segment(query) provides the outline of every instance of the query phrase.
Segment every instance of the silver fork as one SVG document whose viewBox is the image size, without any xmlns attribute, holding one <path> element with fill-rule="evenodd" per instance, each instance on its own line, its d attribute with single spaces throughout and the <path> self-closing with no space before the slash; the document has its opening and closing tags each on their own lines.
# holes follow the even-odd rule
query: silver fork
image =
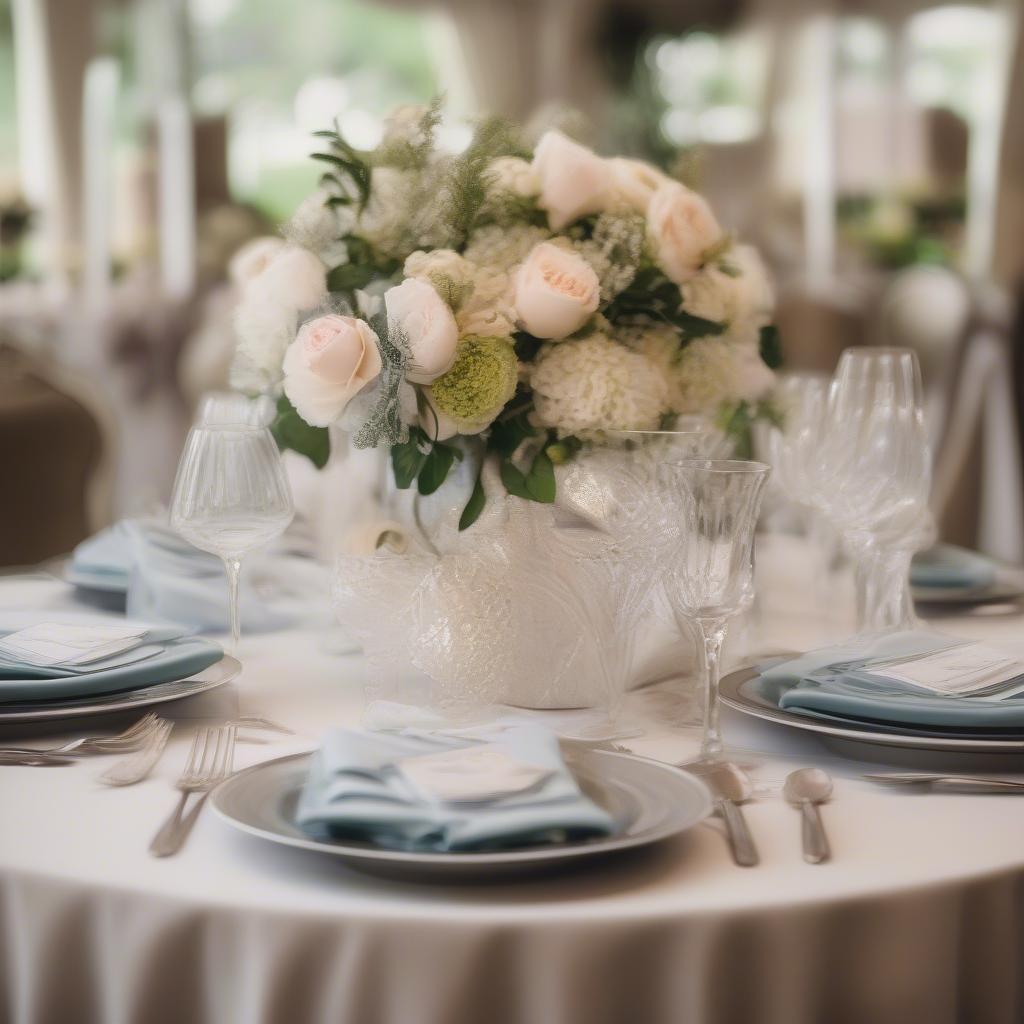
<svg viewBox="0 0 1024 1024">
<path fill-rule="evenodd" d="M 150 844 L 150 851 L 155 857 L 171 856 L 181 848 L 190 832 L 210 790 L 232 773 L 237 728 L 234 724 L 197 731 L 185 768 L 176 784 L 181 793 L 177 806 Z M 188 814 L 184 813 L 189 796 L 195 792 L 201 795 Z"/>
<path fill-rule="evenodd" d="M 0 755 L 52 755 L 59 756 L 91 754 L 120 753 L 137 749 L 144 744 L 159 723 L 156 713 L 148 713 L 123 732 L 112 736 L 102 735 L 74 739 L 56 747 L 46 748 L 31 748 L 7 746 L 0 747 Z"/>
<path fill-rule="evenodd" d="M 99 781 L 109 785 L 118 786 L 132 785 L 145 779 L 159 760 L 166 746 L 173 729 L 173 722 L 161 720 L 138 751 L 118 761 L 99 777 Z"/>
</svg>

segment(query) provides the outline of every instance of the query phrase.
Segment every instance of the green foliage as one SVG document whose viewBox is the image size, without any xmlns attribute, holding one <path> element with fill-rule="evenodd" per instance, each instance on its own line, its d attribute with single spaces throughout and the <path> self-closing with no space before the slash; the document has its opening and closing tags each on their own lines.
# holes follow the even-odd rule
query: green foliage
<svg viewBox="0 0 1024 1024">
<path fill-rule="evenodd" d="M 612 321 L 630 317 L 645 317 L 659 319 L 679 329 L 684 343 L 700 337 L 720 335 L 725 332 L 725 324 L 692 315 L 683 308 L 681 290 L 651 263 L 644 263 L 637 271 L 630 285 L 610 302 L 604 314 Z"/>
<path fill-rule="evenodd" d="M 436 130 L 440 123 L 444 99 L 442 95 L 437 95 L 431 101 L 420 118 L 412 138 L 385 139 L 372 156 L 373 164 L 381 166 L 390 166 L 402 170 L 421 171 L 427 164 L 434 150 Z"/>
<path fill-rule="evenodd" d="M 277 414 L 271 426 L 271 430 L 280 450 L 292 450 L 307 457 L 317 469 L 322 469 L 327 463 L 330 453 L 330 438 L 328 428 L 311 426 L 302 418 L 287 397 L 283 394 L 277 401 Z"/>
<path fill-rule="evenodd" d="M 517 131 L 508 120 L 498 117 L 489 117 L 478 122 L 469 146 L 462 154 L 451 161 L 442 186 L 443 198 L 441 217 L 452 240 L 453 247 L 460 248 L 480 219 L 486 203 L 491 182 L 487 169 L 490 162 L 498 156 L 529 156 L 529 151 L 524 148 Z"/>
<path fill-rule="evenodd" d="M 452 466 L 463 458 L 463 452 L 456 447 L 433 440 L 419 427 L 411 427 L 407 441 L 392 446 L 391 451 L 392 468 L 397 488 L 408 489 L 415 481 L 419 493 L 425 496 L 436 492 L 447 478 Z"/>
<path fill-rule="evenodd" d="M 476 522 L 486 504 L 486 495 L 480 474 L 478 474 L 470 497 L 460 517 L 458 527 L 459 531 L 465 530 Z"/>
<path fill-rule="evenodd" d="M 337 204 L 346 205 L 354 201 L 361 213 L 369 199 L 371 184 L 371 168 L 366 155 L 358 151 L 344 140 L 336 126 L 335 129 L 315 132 L 315 136 L 328 140 L 329 152 L 316 152 L 310 155 L 313 159 L 329 164 L 332 169 L 324 177 L 328 183 L 334 183 L 339 190 L 338 194 L 333 197 Z"/>
<path fill-rule="evenodd" d="M 759 334 L 759 350 L 762 359 L 769 368 L 776 369 L 782 365 L 783 361 L 780 335 L 776 325 L 772 324 L 761 328 Z"/>
</svg>

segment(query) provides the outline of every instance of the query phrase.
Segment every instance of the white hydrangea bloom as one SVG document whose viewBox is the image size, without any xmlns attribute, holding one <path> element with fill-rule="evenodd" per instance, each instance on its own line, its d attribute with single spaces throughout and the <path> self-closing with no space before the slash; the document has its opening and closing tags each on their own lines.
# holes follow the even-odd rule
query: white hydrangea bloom
<svg viewBox="0 0 1024 1024">
<path fill-rule="evenodd" d="M 681 353 L 678 372 L 678 384 L 682 398 L 681 408 L 677 412 L 713 415 L 724 402 L 744 400 L 753 401 L 763 397 L 774 386 L 774 373 L 762 362 L 756 345 L 736 344 L 720 337 L 694 339 Z"/>
<path fill-rule="evenodd" d="M 319 189 L 301 203 L 284 229 L 284 235 L 291 242 L 313 252 L 329 267 L 340 266 L 348 260 L 347 246 L 341 237 L 354 229 L 355 215 L 350 206 L 327 206 L 326 201 L 330 195 L 325 189 Z"/>
<path fill-rule="evenodd" d="M 663 375 L 647 357 L 600 334 L 593 334 L 585 338 L 544 346 L 537 357 L 529 380 L 534 395 L 535 419 L 539 426 L 555 428 L 561 437 L 570 434 L 583 438 L 592 437 L 610 429 L 656 429 L 661 417 L 668 409 L 668 385 Z"/>
<path fill-rule="evenodd" d="M 666 382 L 668 410 L 674 413 L 682 412 L 687 399 L 680 371 L 682 359 L 681 333 L 669 324 L 653 323 L 631 325 L 618 328 L 616 338 L 632 350 L 644 355 L 659 370 Z"/>
<path fill-rule="evenodd" d="M 480 227 L 472 233 L 464 250 L 464 256 L 479 267 L 507 272 L 522 261 L 537 244 L 549 238 L 549 232 L 542 227 L 524 224 L 515 224 L 510 226 L 490 225 Z"/>
<path fill-rule="evenodd" d="M 737 245 L 731 247 L 717 260 L 681 286 L 684 308 L 691 314 L 738 328 L 737 335 L 746 339 L 750 334 L 749 327 L 758 328 L 769 322 L 774 305 L 774 296 L 769 278 L 759 255 L 754 247 L 747 245 Z"/>
<path fill-rule="evenodd" d="M 468 260 L 452 249 L 436 249 L 431 251 L 417 250 L 407 257 L 403 270 L 405 276 L 429 280 L 435 276 L 446 277 L 459 284 L 471 281 L 475 268 Z"/>
</svg>

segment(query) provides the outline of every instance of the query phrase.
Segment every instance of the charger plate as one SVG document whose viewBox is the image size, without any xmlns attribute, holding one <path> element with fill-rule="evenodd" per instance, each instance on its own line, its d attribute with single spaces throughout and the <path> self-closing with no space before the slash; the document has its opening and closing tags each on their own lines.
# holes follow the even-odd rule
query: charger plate
<svg viewBox="0 0 1024 1024">
<path fill-rule="evenodd" d="M 748 667 L 729 674 L 721 680 L 719 694 L 724 704 L 746 714 L 771 722 L 819 734 L 824 738 L 911 750 L 989 754 L 1024 754 L 1024 731 L 1016 738 L 1003 732 L 991 735 L 980 729 L 975 731 L 927 729 L 890 723 L 869 724 L 843 720 L 838 717 L 816 717 L 800 714 L 781 708 L 754 685 L 760 674 L 755 667 Z"/>
<path fill-rule="evenodd" d="M 234 828 L 268 841 L 337 858 L 350 867 L 371 873 L 417 881 L 482 881 L 499 880 L 560 867 L 652 844 L 682 833 L 702 821 L 712 810 L 712 798 L 703 782 L 678 768 L 635 756 L 610 751 L 587 749 L 566 756 L 569 766 L 584 792 L 610 813 L 618 826 L 615 835 L 579 841 L 481 852 L 406 852 L 351 840 L 330 841 L 312 837 L 295 825 L 295 811 L 312 754 L 293 755 L 263 763 L 235 774 L 213 791 L 210 801 L 218 815 Z"/>
<path fill-rule="evenodd" d="M 219 661 L 184 679 L 160 683 L 131 690 L 65 700 L 58 699 L 35 702 L 12 702 L 0 704 L 0 727 L 7 724 L 59 720 L 91 715 L 112 714 L 181 699 L 216 688 L 235 678 L 241 671 L 241 662 L 229 655 L 224 655 Z"/>
</svg>

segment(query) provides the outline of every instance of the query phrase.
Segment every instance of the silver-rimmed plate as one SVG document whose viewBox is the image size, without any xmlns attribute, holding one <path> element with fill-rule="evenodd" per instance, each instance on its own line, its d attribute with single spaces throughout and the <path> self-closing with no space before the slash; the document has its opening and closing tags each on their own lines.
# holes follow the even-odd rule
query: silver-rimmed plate
<svg viewBox="0 0 1024 1024">
<path fill-rule="evenodd" d="M 354 868 L 377 874 L 422 881 L 469 880 L 483 881 L 545 870 L 648 845 L 679 834 L 699 823 L 712 811 L 712 799 L 703 782 L 678 768 L 627 754 L 600 750 L 574 751 L 568 762 L 582 789 L 611 814 L 618 826 L 615 835 L 582 841 L 487 852 L 444 853 L 395 851 L 359 841 L 326 841 L 312 837 L 295 825 L 295 810 L 307 773 L 310 754 L 292 755 L 243 770 L 221 784 L 211 795 L 212 806 L 222 819 L 235 828 L 264 840 L 337 858 Z"/>
<path fill-rule="evenodd" d="M 970 732 L 950 730 L 946 733 L 939 730 L 919 729 L 886 723 L 876 726 L 801 715 L 781 708 L 754 685 L 758 675 L 757 668 L 749 667 L 731 673 L 720 681 L 720 697 L 725 704 L 743 713 L 771 722 L 819 734 L 826 739 L 914 750 L 951 753 L 988 754 L 1023 754 L 1024 750 L 1024 734 L 1019 738 L 1008 737 L 1005 733 L 989 736 L 982 731 Z"/>
<path fill-rule="evenodd" d="M 67 700 L 6 703 L 0 706 L 0 727 L 7 724 L 59 720 L 91 715 L 112 714 L 181 699 L 219 687 L 236 677 L 241 670 L 241 663 L 233 657 L 225 654 L 218 662 L 185 679 L 161 683 L 130 690 Z"/>
</svg>

